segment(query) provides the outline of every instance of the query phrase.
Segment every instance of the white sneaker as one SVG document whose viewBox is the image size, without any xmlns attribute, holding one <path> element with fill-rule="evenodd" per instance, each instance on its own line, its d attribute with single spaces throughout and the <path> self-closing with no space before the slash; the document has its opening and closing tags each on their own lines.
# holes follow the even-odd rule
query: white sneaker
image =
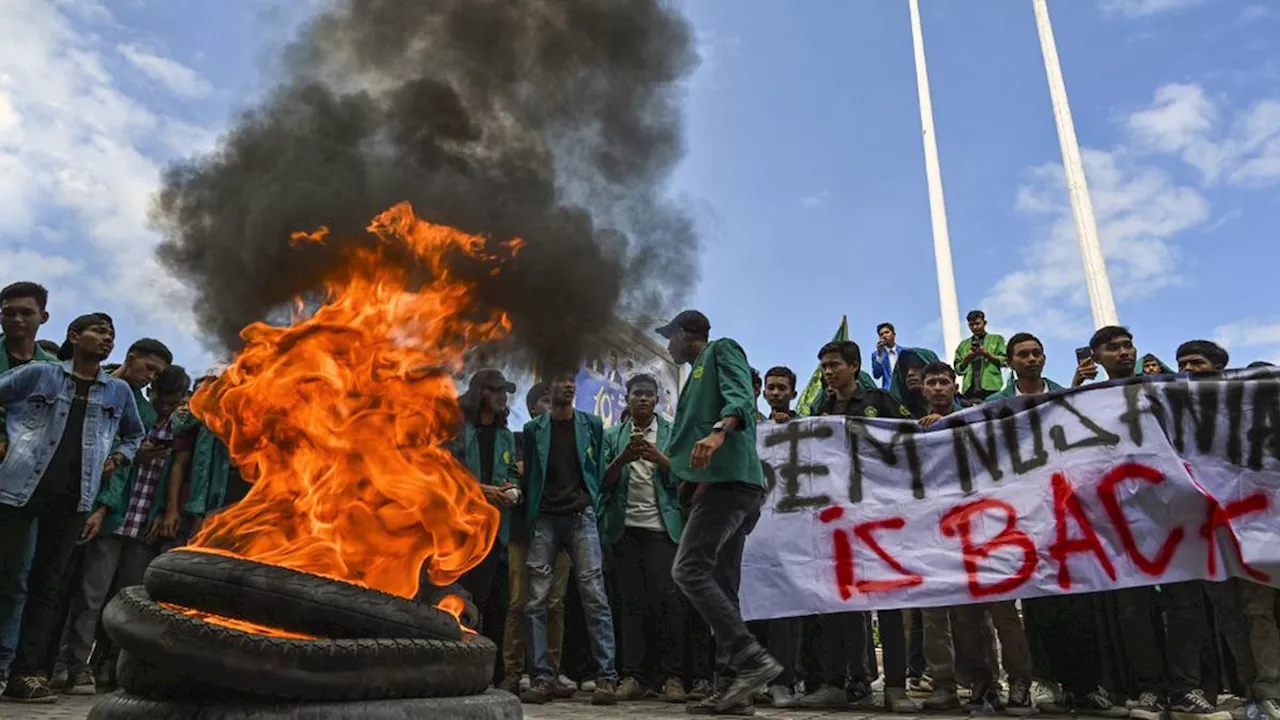
<svg viewBox="0 0 1280 720">
<path fill-rule="evenodd" d="M 519 684 L 519 688 L 521 692 L 528 691 L 531 687 L 531 680 L 530 675 L 526 674 L 522 674 L 520 678 Z"/>
<path fill-rule="evenodd" d="M 883 692 L 885 689 L 885 679 L 883 675 L 879 675 L 876 679 L 872 681 L 870 686 L 873 692 Z"/>
<path fill-rule="evenodd" d="M 579 689 L 581 692 L 592 693 L 596 691 L 596 682 L 593 680 L 587 680 L 580 684 Z M 573 681 L 561 674 L 558 681 L 568 684 L 573 684 Z"/>
</svg>

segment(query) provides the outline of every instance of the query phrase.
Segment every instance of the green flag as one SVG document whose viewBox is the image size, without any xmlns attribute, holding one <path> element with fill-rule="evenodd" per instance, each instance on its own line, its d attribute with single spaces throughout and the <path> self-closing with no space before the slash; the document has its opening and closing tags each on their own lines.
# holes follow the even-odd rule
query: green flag
<svg viewBox="0 0 1280 720">
<path fill-rule="evenodd" d="M 811 409 L 817 402 L 822 392 L 824 392 L 821 379 L 821 366 L 814 370 L 809 382 L 797 399 L 796 413 L 801 416 L 809 416 Z M 831 341 L 843 341 L 848 340 L 848 325 L 847 316 L 842 316 L 842 320 Z"/>
</svg>

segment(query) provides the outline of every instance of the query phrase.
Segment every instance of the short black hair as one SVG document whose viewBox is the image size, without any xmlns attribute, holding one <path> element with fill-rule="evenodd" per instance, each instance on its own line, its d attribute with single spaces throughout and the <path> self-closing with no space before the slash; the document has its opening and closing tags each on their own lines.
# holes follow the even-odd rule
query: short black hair
<svg viewBox="0 0 1280 720">
<path fill-rule="evenodd" d="M 166 364 L 171 364 L 173 360 L 172 352 L 161 341 L 151 338 L 143 338 L 134 342 L 128 349 L 128 354 L 139 355 L 146 355 L 158 357 L 164 360 Z"/>
<path fill-rule="evenodd" d="M 861 352 L 859 347 L 856 342 L 846 340 L 841 341 L 832 341 L 822 346 L 818 353 L 819 361 L 825 355 L 834 353 L 839 354 L 844 361 L 848 364 L 861 366 Z"/>
<path fill-rule="evenodd" d="M 753 385 L 762 385 L 763 383 L 762 377 L 757 369 L 751 366 L 750 371 L 751 378 Z"/>
<path fill-rule="evenodd" d="M 765 374 L 766 382 L 769 377 L 784 377 L 788 379 L 792 390 L 796 390 L 797 386 L 797 378 L 795 373 L 789 368 L 785 366 L 775 366 L 767 370 Z"/>
<path fill-rule="evenodd" d="M 628 396 L 635 385 L 648 383 L 653 386 L 655 393 L 659 388 L 658 382 L 654 376 L 646 373 L 640 373 L 632 376 L 628 379 L 625 385 Z"/>
<path fill-rule="evenodd" d="M 191 388 L 191 378 L 183 366 L 171 364 L 155 376 L 150 386 L 150 391 L 157 394 L 186 393 Z"/>
<path fill-rule="evenodd" d="M 953 368 L 947 363 L 939 360 L 931 362 L 925 365 L 922 374 L 922 378 L 927 378 L 933 375 L 945 375 L 954 382 L 957 376 Z"/>
<path fill-rule="evenodd" d="M 1229 352 L 1214 342 L 1205 340 L 1192 340 L 1183 343 L 1176 349 L 1175 360 L 1179 361 L 1183 357 L 1191 355 L 1202 355 L 1219 370 L 1226 367 L 1229 361 Z"/>
<path fill-rule="evenodd" d="M 876 333 L 879 334 L 882 329 L 887 328 L 896 334 L 896 330 L 893 324 L 889 322 L 883 322 L 876 326 Z"/>
<path fill-rule="evenodd" d="M 1095 352 L 1103 345 L 1122 337 L 1127 337 L 1132 341 L 1133 335 L 1126 326 L 1105 326 L 1099 329 L 1094 333 L 1089 342 L 1089 347 Z"/>
<path fill-rule="evenodd" d="M 970 322 L 976 319 L 985 319 L 985 315 L 983 311 L 979 310 L 971 310 L 966 317 L 966 321 Z"/>
<path fill-rule="evenodd" d="M 526 406 L 530 416 L 535 413 L 538 401 L 549 394 L 550 389 L 549 384 L 545 381 L 539 381 L 530 388 L 526 396 Z"/>
<path fill-rule="evenodd" d="M 44 286 L 37 283 L 28 281 L 19 281 L 0 289 L 0 303 L 11 299 L 26 298 L 35 298 L 38 308 L 43 312 L 47 309 L 48 291 Z"/>
<path fill-rule="evenodd" d="M 1044 346 L 1040 339 L 1030 333 L 1024 332 L 1015 333 L 1007 342 L 1006 346 L 1008 354 L 1012 355 L 1014 346 L 1024 342 L 1033 341 L 1037 343 L 1043 352 Z"/>
</svg>

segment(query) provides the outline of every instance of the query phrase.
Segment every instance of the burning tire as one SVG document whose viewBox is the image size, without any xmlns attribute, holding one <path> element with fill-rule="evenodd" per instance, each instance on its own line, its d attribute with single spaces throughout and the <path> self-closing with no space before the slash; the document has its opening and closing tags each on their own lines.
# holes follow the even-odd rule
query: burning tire
<svg viewBox="0 0 1280 720">
<path fill-rule="evenodd" d="M 159 601 L 294 632 L 329 638 L 404 638 L 460 640 L 463 633 L 452 615 L 428 604 L 294 570 L 229 556 L 202 552 L 176 550 L 159 555 L 146 570 L 144 584 L 150 596 Z"/>
<path fill-rule="evenodd" d="M 519 701 L 512 695 L 498 691 L 490 691 L 482 695 L 467 697 L 340 703 L 309 703 L 287 706 L 249 706 L 231 701 L 211 703 L 188 701 L 159 701 L 117 692 L 100 699 L 88 713 L 88 720 L 246 720 L 299 720 L 404 720 L 408 718 L 436 718 L 454 720 L 507 720 L 522 716 Z"/>
<path fill-rule="evenodd" d="M 468 636 L 460 640 L 418 639 L 291 639 L 251 633 L 215 624 L 169 609 L 152 600 L 141 586 L 123 589 L 104 609 L 103 621 L 110 637 L 130 656 L 128 690 L 161 698 L 190 699 L 226 697 L 228 688 L 258 699 L 336 701 L 465 696 L 483 693 L 491 682 L 497 647 L 483 636 Z"/>
</svg>

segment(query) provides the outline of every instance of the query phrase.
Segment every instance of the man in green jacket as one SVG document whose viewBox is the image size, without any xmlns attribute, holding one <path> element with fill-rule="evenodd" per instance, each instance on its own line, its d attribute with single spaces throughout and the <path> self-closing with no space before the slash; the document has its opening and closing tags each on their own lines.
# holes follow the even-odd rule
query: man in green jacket
<svg viewBox="0 0 1280 720">
<path fill-rule="evenodd" d="M 675 582 L 713 632 L 717 647 L 717 665 L 721 676 L 735 675 L 731 683 L 719 684 L 714 693 L 691 707 L 691 711 L 721 714 L 751 714 L 751 694 L 767 686 L 784 671 L 781 665 L 759 644 L 743 622 L 737 600 L 743 547 L 765 499 L 765 479 L 756 448 L 755 398 L 747 355 L 735 341 L 725 338 L 709 342 L 710 322 L 701 312 L 687 309 L 656 331 L 668 340 L 668 348 L 674 361 L 692 366 L 680 395 L 668 450 L 672 473 L 681 485 L 681 497 L 692 507 L 679 545 L 672 573 Z"/>
<path fill-rule="evenodd" d="M 615 665 L 614 628 L 604 581 L 596 511 L 599 506 L 603 467 L 603 422 L 601 417 L 574 410 L 576 383 L 572 372 L 564 372 L 550 381 L 551 411 L 526 423 L 523 430 L 525 477 L 524 494 L 529 543 L 526 561 L 530 596 L 526 607 L 532 651 L 533 679 L 530 689 L 521 694 L 522 701 L 541 705 L 552 700 L 554 675 L 548 652 L 547 610 L 552 592 L 556 556 L 562 548 L 568 551 L 586 616 L 587 628 L 598 675 L 592 704 L 607 705 L 616 703 L 617 674 Z"/>
<path fill-rule="evenodd" d="M 987 333 L 985 314 L 979 310 L 973 310 L 966 316 L 972 336 L 962 341 L 956 349 L 953 365 L 955 372 L 963 378 L 961 394 L 971 400 L 982 401 L 1004 387 L 1002 370 L 1006 363 L 1004 338 L 999 335 Z"/>
<path fill-rule="evenodd" d="M 458 400 L 464 416 L 464 423 L 453 449 L 455 455 L 467 468 L 479 483 L 486 500 L 501 511 L 501 519 L 495 543 L 483 561 L 464 575 L 458 583 L 470 593 L 482 619 L 481 629 L 493 639 L 497 634 L 493 628 L 485 628 L 483 619 L 496 617 L 499 604 L 505 607 L 505 599 L 494 596 L 491 592 L 501 570 L 504 548 L 509 537 L 512 508 L 520 498 L 515 467 L 516 453 L 514 434 L 507 426 L 509 395 L 517 389 L 498 369 L 482 369 L 472 375 L 467 391 Z"/>
<path fill-rule="evenodd" d="M 1042 375 L 1043 369 L 1046 361 L 1043 346 L 1039 339 L 1030 333 L 1020 332 L 1012 336 L 1007 344 L 1008 362 L 1013 372 L 1013 376 L 1005 388 L 987 398 L 990 402 L 1023 395 L 1036 395 L 1063 389 L 1060 385 Z"/>
<path fill-rule="evenodd" d="M 640 700 L 646 692 L 642 679 L 651 669 L 645 664 L 646 656 L 657 659 L 657 675 L 662 679 L 661 698 L 668 702 L 686 702 L 683 676 L 685 605 L 670 576 L 683 525 L 675 481 L 670 474 L 670 463 L 663 451 L 670 439 L 671 423 L 656 414 L 658 383 L 652 375 L 638 374 L 626 381 L 628 420 L 605 431 L 603 456 L 606 467 L 601 498 L 600 527 L 601 541 L 613 560 L 611 567 L 621 605 L 622 682 L 618 693 L 619 700 Z"/>
</svg>

